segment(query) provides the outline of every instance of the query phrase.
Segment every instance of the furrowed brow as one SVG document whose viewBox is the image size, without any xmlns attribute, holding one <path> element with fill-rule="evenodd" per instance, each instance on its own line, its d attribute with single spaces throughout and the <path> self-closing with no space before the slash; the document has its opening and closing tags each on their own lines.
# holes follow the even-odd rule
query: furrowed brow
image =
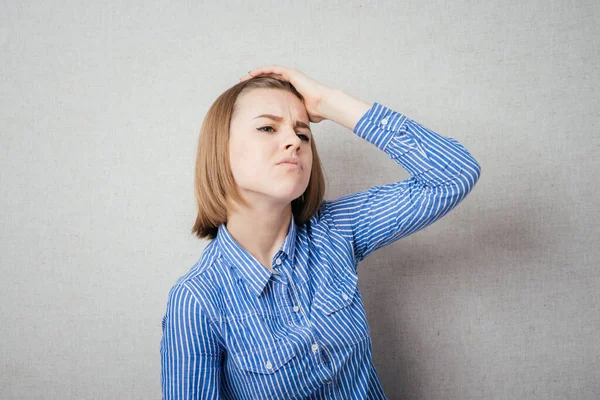
<svg viewBox="0 0 600 400">
<path fill-rule="evenodd" d="M 278 122 L 280 122 L 284 119 L 282 117 L 270 114 L 262 114 L 258 116 L 253 119 L 264 118 L 268 118 Z M 309 125 L 304 122 L 300 121 L 296 121 L 295 127 L 299 127 L 304 128 L 311 130 L 310 129 Z"/>
</svg>

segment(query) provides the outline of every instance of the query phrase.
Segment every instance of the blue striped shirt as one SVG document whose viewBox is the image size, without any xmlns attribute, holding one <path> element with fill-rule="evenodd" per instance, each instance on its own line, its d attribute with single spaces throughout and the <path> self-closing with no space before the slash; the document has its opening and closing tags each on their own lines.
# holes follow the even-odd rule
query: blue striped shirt
<svg viewBox="0 0 600 400">
<path fill-rule="evenodd" d="M 160 342 L 162 399 L 387 399 L 373 363 L 371 336 L 358 282 L 357 264 L 372 252 L 420 230 L 440 219 L 464 199 L 481 175 L 480 165 L 458 141 L 438 134 L 376 101 L 355 125 L 354 133 L 378 147 L 410 173 L 411 177 L 405 180 L 377 186 L 333 200 L 324 200 L 317 213 L 305 225 L 297 226 L 292 215 L 286 239 L 272 260 L 273 273 L 238 244 L 223 225 L 219 226 L 217 237 L 208 243 L 198 261 L 171 288 L 162 325 L 163 336 Z"/>
</svg>

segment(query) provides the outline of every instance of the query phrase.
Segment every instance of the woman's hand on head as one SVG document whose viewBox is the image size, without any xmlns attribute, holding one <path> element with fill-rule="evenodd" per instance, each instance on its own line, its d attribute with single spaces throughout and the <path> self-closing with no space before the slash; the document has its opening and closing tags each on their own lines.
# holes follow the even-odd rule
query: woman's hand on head
<svg viewBox="0 0 600 400">
<path fill-rule="evenodd" d="M 294 68 L 288 68 L 276 65 L 270 65 L 253 69 L 240 79 L 240 82 L 253 78 L 260 75 L 266 75 L 271 76 L 277 79 L 284 80 L 290 82 L 303 97 L 305 107 L 307 111 L 310 122 L 317 123 L 327 118 L 320 112 L 320 106 L 324 103 L 324 98 L 334 91 L 330 88 L 321 84 L 298 70 Z"/>
</svg>

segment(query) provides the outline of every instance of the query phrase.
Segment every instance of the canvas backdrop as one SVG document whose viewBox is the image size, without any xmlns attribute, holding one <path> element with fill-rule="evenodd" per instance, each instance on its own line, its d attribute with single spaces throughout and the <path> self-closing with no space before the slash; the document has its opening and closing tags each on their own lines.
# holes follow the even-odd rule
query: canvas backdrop
<svg viewBox="0 0 600 400">
<path fill-rule="evenodd" d="M 374 361 L 389 399 L 600 399 L 600 268 L 599 155 L 600 9 L 598 1 L 416 1 L 273 2 L 55 1 L 4 1 L 0 7 L 0 184 L 1 188 L 0 399 L 160 399 L 160 328 L 170 287 L 198 260 L 206 243 L 189 234 L 194 221 L 193 168 L 200 125 L 211 103 L 250 69 L 269 64 L 292 66 L 323 83 L 369 102 L 378 101 L 442 135 L 458 139 L 482 165 L 482 177 L 468 197 L 440 221 L 367 257 L 360 265 L 359 280 L 372 333 Z M 311 124 L 326 174 L 328 199 L 410 177 L 382 151 L 332 121 Z"/>
</svg>

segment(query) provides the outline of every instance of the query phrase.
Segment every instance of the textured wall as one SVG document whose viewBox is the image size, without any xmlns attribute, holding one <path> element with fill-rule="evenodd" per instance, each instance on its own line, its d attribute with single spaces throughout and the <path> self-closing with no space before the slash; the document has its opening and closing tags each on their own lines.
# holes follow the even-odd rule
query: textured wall
<svg viewBox="0 0 600 400">
<path fill-rule="evenodd" d="M 377 101 L 442 134 L 460 140 L 482 165 L 482 177 L 471 194 L 456 209 L 435 224 L 371 255 L 360 266 L 360 283 L 372 331 L 375 362 L 389 399 L 600 399 L 600 259 L 599 166 L 600 7 L 598 1 L 393 1 L 297 2 L 213 2 L 188 6 L 182 2 L 79 2 L 69 1 L 3 2 L 0 11 L 0 152 L 1 338 L 0 399 L 160 399 L 160 325 L 170 286 L 198 259 L 205 244 L 189 234 L 194 219 L 193 168 L 198 131 L 206 111 L 215 98 L 251 68 L 271 63 L 296 67 L 319 81 L 370 102 Z M 378 149 L 330 121 L 312 125 L 328 179 L 327 199 L 409 176 Z"/>
</svg>

